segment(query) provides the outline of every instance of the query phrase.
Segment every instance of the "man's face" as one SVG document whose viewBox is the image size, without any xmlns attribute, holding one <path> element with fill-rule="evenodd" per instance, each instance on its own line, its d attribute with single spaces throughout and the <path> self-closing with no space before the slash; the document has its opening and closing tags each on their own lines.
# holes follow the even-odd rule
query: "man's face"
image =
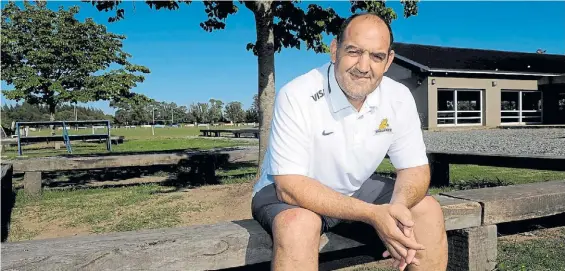
<svg viewBox="0 0 565 271">
<path fill-rule="evenodd" d="M 394 51 L 389 51 L 390 35 L 387 26 L 381 21 L 374 17 L 357 17 L 349 24 L 339 47 L 336 40 L 332 41 L 331 48 L 331 54 L 332 60 L 335 64 L 335 75 L 338 83 L 350 100 L 364 100 L 366 96 L 372 92 L 380 83 L 384 74 L 388 69 L 392 62 L 394 57 Z"/>
</svg>

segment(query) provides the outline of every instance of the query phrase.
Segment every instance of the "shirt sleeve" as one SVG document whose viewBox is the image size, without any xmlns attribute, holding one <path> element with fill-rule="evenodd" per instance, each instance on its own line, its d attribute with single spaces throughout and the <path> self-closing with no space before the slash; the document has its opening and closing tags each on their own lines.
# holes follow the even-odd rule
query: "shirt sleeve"
<svg viewBox="0 0 565 271">
<path fill-rule="evenodd" d="M 403 169 L 428 164 L 428 160 L 420 120 L 415 101 L 411 93 L 407 90 L 406 98 L 402 101 L 399 107 L 396 111 L 399 117 L 396 120 L 396 129 L 393 141 L 388 151 L 388 155 L 393 166 L 397 169 Z"/>
<path fill-rule="evenodd" d="M 270 175 L 285 175 L 289 174 L 308 175 L 309 161 L 310 156 L 309 149 L 310 142 L 308 132 L 306 114 L 306 108 L 300 106 L 297 100 L 288 93 L 282 89 L 276 98 L 273 112 L 273 116 L 269 141 L 265 159 L 266 160 L 266 173 Z"/>
</svg>

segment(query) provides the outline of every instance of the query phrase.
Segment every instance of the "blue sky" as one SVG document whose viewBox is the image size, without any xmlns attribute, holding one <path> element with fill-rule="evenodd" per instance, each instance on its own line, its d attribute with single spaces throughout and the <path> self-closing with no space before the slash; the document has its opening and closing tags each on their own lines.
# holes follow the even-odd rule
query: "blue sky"
<svg viewBox="0 0 565 271">
<path fill-rule="evenodd" d="M 255 41 L 255 26 L 252 13 L 242 6 L 237 14 L 228 17 L 226 29 L 209 33 L 200 28 L 199 23 L 206 19 L 202 3 L 197 1 L 189 5 L 181 4 L 180 9 L 175 11 L 161 10 L 151 10 L 144 2 L 127 2 L 122 5 L 126 9 L 125 20 L 108 24 L 107 19 L 112 13 L 99 12 L 88 3 L 64 1 L 50 1 L 48 6 L 53 9 L 62 6 L 78 5 L 81 10 L 78 17 L 81 21 L 87 17 L 92 17 L 96 22 L 107 25 L 108 31 L 128 36 L 124 43 L 124 50 L 132 55 L 131 62 L 149 67 L 151 71 L 144 82 L 133 90 L 160 101 L 173 102 L 182 105 L 188 105 L 194 102 L 207 102 L 211 97 L 226 102 L 241 101 L 246 109 L 251 103 L 253 94 L 257 93 L 257 61 L 254 55 L 245 49 L 246 43 Z M 390 1 L 386 3 L 400 13 L 399 18 L 393 22 L 392 26 L 396 41 L 410 43 L 529 52 L 542 48 L 551 54 L 565 54 L 565 1 L 540 2 L 536 1 L 524 2 L 428 1 L 420 2 L 418 15 L 407 19 L 402 17 L 402 7 L 399 1 Z M 317 54 L 312 51 L 292 49 L 285 49 L 275 56 L 276 90 L 293 78 L 329 60 L 329 55 Z M 303 6 L 312 3 L 336 9 L 341 16 L 350 15 L 348 1 L 302 2 Z M 114 112 L 106 102 L 90 103 L 108 113 Z M 2 80 L 2 89 L 8 87 Z M 2 103 L 6 101 L 2 95 Z M 327 37 L 328 44 L 331 37 Z"/>
</svg>

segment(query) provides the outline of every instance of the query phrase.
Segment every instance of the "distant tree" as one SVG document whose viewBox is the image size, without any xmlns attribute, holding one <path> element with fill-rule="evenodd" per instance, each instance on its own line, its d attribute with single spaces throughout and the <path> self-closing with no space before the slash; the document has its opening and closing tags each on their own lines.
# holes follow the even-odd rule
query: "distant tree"
<svg viewBox="0 0 565 271">
<path fill-rule="evenodd" d="M 110 106 L 116 109 L 115 118 L 116 122 L 121 125 L 132 125 L 147 124 L 152 123 L 152 110 L 151 105 L 157 102 L 156 101 L 142 94 L 130 93 L 130 94 L 120 97 L 114 100 L 110 104 Z"/>
<path fill-rule="evenodd" d="M 24 101 L 24 103 L 11 106 L 5 104 L 2 108 L 2 127 L 11 127 L 11 122 L 13 121 L 17 122 L 28 121 L 46 121 L 50 119 L 49 110 L 47 106 L 35 104 L 30 104 Z M 76 108 L 77 113 L 76 115 L 78 120 L 105 120 L 103 119 L 114 120 L 112 116 L 107 115 L 101 110 L 97 108 L 81 106 L 77 105 Z M 56 107 L 56 119 L 69 121 L 71 120 L 75 120 L 75 105 L 63 104 Z"/>
<path fill-rule="evenodd" d="M 130 63 L 127 59 L 131 56 L 122 50 L 122 41 L 126 37 L 107 32 L 105 26 L 97 24 L 90 18 L 81 23 L 74 17 L 79 11 L 79 7 L 71 7 L 68 11 L 61 8 L 57 11 L 49 10 L 43 1 L 34 5 L 24 0 L 22 10 L 13 2 L 8 2 L 2 10 L 2 26 L 1 30 L 2 50 L 1 78 L 9 84 L 14 85 L 14 89 L 2 91 L 7 99 L 24 100 L 30 104 L 47 104 L 51 122 L 55 119 L 56 108 L 60 104 L 70 102 L 74 103 L 116 99 L 129 94 L 131 89 L 144 80 L 143 75 L 137 75 L 136 72 L 149 73 L 148 68 Z M 105 72 L 111 64 L 122 66 L 121 68 Z"/>
<path fill-rule="evenodd" d="M 318 53 L 326 53 L 330 50 L 323 40 L 323 33 L 336 35 L 344 19 L 331 8 L 325 9 L 316 4 L 309 4 L 307 10 L 303 10 L 296 4 L 300 1 L 270 1 L 237 1 L 254 14 L 256 30 L 256 43 L 248 43 L 246 49 L 252 51 L 258 58 L 258 85 L 259 105 L 258 109 L 260 130 L 259 145 L 259 164 L 261 164 L 266 150 L 272 117 L 275 94 L 274 54 L 284 48 L 301 48 L 301 42 L 305 43 L 307 49 L 311 49 Z M 203 29 L 210 32 L 225 28 L 227 16 L 238 12 L 240 7 L 232 1 L 203 1 L 208 19 L 200 24 Z M 366 11 L 382 15 L 389 22 L 397 18 L 397 14 L 393 9 L 386 6 L 384 1 L 360 1 L 350 0 L 351 12 Z M 97 1 L 85 0 L 91 3 L 100 11 L 107 11 L 116 9 L 116 14 L 108 19 L 111 22 L 123 19 L 125 14 L 125 8 L 120 8 L 121 0 L 103 1 Z M 149 1 L 145 1 L 151 8 L 175 10 L 179 8 L 179 3 L 191 4 L 191 1 Z M 417 1 L 400 0 L 404 7 L 404 16 L 407 17 L 417 14 Z M 260 166 L 257 174 L 260 175 Z"/>
<path fill-rule="evenodd" d="M 245 121 L 249 123 L 258 123 L 259 121 L 258 99 L 258 97 L 256 93 L 253 98 L 253 102 L 251 106 L 245 111 Z"/>
<path fill-rule="evenodd" d="M 177 123 L 188 123 L 188 108 L 185 106 L 179 106 L 173 110 L 174 114 L 174 121 Z"/>
<path fill-rule="evenodd" d="M 234 101 L 236 102 L 231 102 L 226 105 L 225 110 L 225 115 L 230 122 L 231 120 L 234 124 L 243 122 L 245 118 L 245 113 L 242 107 L 242 103 L 240 102 Z"/>
<path fill-rule="evenodd" d="M 224 104 L 222 101 L 214 99 L 210 99 L 209 102 L 210 103 L 208 117 L 209 115 L 209 121 L 212 123 L 217 123 L 221 121 L 223 117 L 223 113 L 222 115 Z"/>
<path fill-rule="evenodd" d="M 208 123 L 210 122 L 209 109 L 209 104 L 207 103 L 198 103 L 196 104 L 192 103 L 189 110 L 189 115 L 191 115 L 191 118 L 197 123 Z"/>
</svg>

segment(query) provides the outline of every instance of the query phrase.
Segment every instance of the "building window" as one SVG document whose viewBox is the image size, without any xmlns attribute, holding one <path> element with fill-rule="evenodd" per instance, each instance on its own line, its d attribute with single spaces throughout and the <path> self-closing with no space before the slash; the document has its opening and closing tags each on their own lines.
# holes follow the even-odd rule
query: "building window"
<svg viewBox="0 0 565 271">
<path fill-rule="evenodd" d="M 437 120 L 438 126 L 449 125 L 482 125 L 483 121 L 482 110 L 482 90 L 452 89 L 438 89 Z"/>
<path fill-rule="evenodd" d="M 518 124 L 534 124 L 542 122 L 542 93 L 538 91 L 510 90 L 503 90 L 501 93 L 501 124 L 505 125 Z"/>
</svg>

